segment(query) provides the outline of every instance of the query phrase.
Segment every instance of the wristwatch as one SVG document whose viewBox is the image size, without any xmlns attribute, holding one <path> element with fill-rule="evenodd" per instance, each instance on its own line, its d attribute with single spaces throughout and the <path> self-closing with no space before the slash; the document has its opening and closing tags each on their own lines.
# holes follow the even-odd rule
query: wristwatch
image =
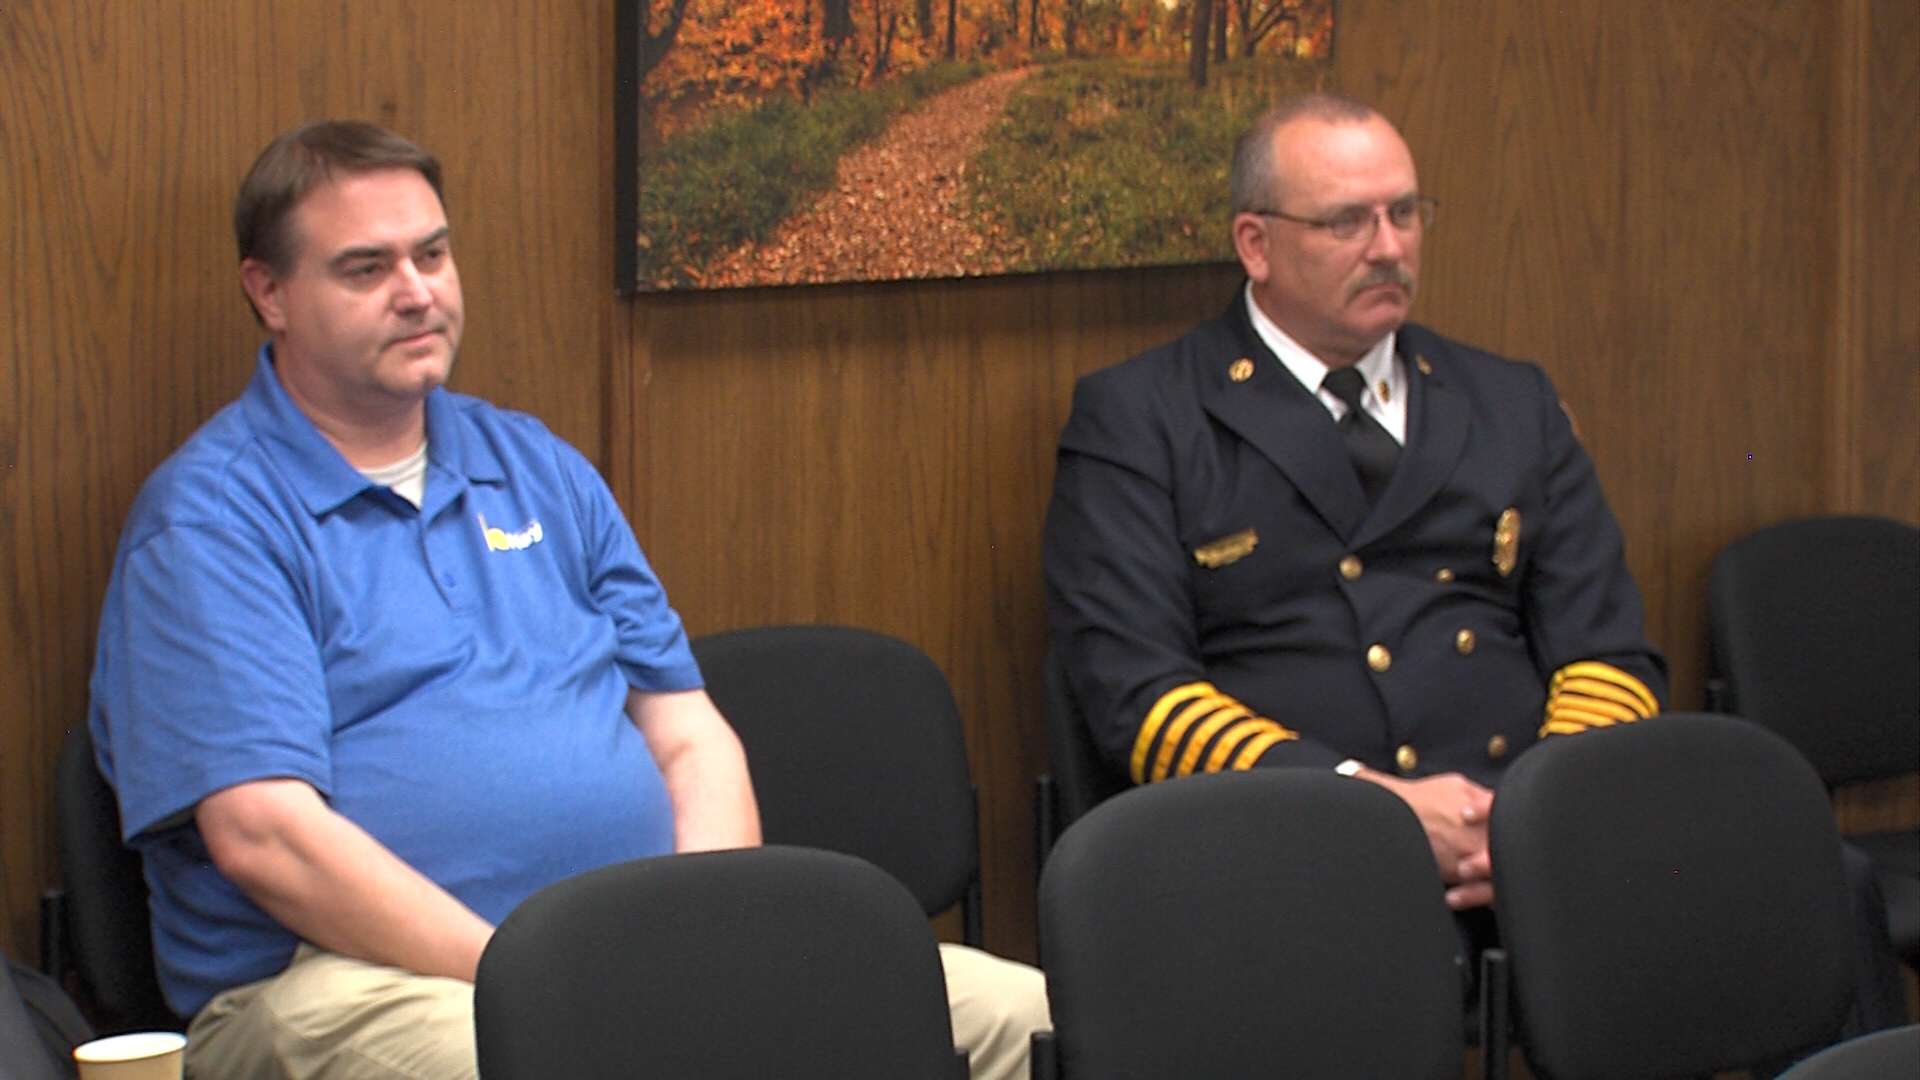
<svg viewBox="0 0 1920 1080">
<path fill-rule="evenodd" d="M 1333 769 L 1337 774 L 1347 777 L 1356 777 L 1364 767 L 1363 763 L 1356 759 L 1348 758 L 1337 764 Z"/>
</svg>

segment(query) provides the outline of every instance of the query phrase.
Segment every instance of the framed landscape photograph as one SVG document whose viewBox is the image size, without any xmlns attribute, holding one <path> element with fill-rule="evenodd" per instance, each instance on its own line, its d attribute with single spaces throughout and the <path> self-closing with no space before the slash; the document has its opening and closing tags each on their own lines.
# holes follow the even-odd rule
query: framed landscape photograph
<svg viewBox="0 0 1920 1080">
<path fill-rule="evenodd" d="M 616 284 L 622 292 L 899 280 L 1210 262 L 1229 259 L 1227 174 L 1233 138 L 1263 107 L 1292 92 L 1330 88 L 1335 0 L 618 0 L 616 79 Z"/>
</svg>

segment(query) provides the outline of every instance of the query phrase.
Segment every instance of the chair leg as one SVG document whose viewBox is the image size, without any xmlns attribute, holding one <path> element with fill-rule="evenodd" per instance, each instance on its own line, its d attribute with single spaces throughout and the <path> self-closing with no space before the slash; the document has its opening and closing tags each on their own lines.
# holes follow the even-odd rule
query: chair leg
<svg viewBox="0 0 1920 1080">
<path fill-rule="evenodd" d="M 1509 1032 L 1510 1009 L 1508 956 L 1505 949 L 1491 948 L 1482 951 L 1480 978 L 1480 1041 L 1482 1057 L 1482 1076 L 1487 1080 L 1508 1080 Z"/>
<path fill-rule="evenodd" d="M 974 948 L 984 948 L 982 887 L 977 871 L 969 881 L 962 901 L 963 943 Z"/>
<path fill-rule="evenodd" d="M 1044 866 L 1058 833 L 1055 787 L 1050 774 L 1042 774 L 1035 779 L 1034 811 L 1035 831 L 1035 868 L 1036 878 Z"/>
<path fill-rule="evenodd" d="M 970 791 L 975 840 L 974 866 L 962 899 L 963 943 L 974 948 L 984 948 L 983 903 L 978 851 L 979 819 L 979 797 L 977 785 L 971 785 Z"/>
<path fill-rule="evenodd" d="M 64 890 L 50 889 L 43 893 L 40 902 L 40 968 L 46 974 L 64 984 L 70 971 L 71 960 L 68 947 L 70 914 L 68 897 Z"/>
</svg>

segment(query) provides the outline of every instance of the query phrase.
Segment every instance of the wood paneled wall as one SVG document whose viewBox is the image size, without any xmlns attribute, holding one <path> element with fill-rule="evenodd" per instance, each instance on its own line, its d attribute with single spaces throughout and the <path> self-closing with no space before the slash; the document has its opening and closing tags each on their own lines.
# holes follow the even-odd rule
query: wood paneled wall
<svg viewBox="0 0 1920 1080">
<path fill-rule="evenodd" d="M 450 215 L 469 305 L 467 341 L 456 378 L 460 388 L 531 410 L 603 461 L 611 294 L 611 5 L 520 0 L 327 3 L 319 0 L 30 0 L 0 6 L 0 143 L 5 380 L 0 380 L 4 572 L 0 577 L 7 646 L 0 653 L 8 715 L 0 724 L 0 851 L 14 955 L 32 955 L 35 896 L 56 877 L 50 814 L 51 767 L 63 730 L 84 720 L 95 624 L 121 522 L 141 481 L 175 445 L 246 385 L 259 337 L 238 287 L 230 214 L 233 192 L 253 156 L 275 133 L 311 117 L 375 119 L 417 138 L 444 158 Z"/>
<path fill-rule="evenodd" d="M 1845 79 L 1912 82 L 1906 54 L 1878 44 L 1873 60 L 1847 52 L 1839 14 L 1873 27 L 1872 40 L 1917 40 L 1915 19 L 1890 5 L 1569 3 L 1342 0 L 1336 56 L 1339 84 L 1399 120 L 1443 217 L 1428 242 L 1420 319 L 1462 338 L 1544 363 L 1572 408 L 1629 537 L 1631 562 L 1647 596 L 1651 636 L 1670 653 L 1677 704 L 1699 706 L 1704 664 L 1703 588 L 1710 558 L 1728 539 L 1770 520 L 1848 507 L 1920 518 L 1913 429 L 1915 340 L 1884 321 L 1911 315 L 1914 225 L 1855 249 L 1859 280 L 1886 279 L 1884 298 L 1845 348 L 1837 335 L 1844 180 L 1870 170 L 1877 214 L 1911 215 L 1915 145 L 1910 109 L 1871 128 L 1874 168 L 1834 123 Z M 1056 436 L 1076 374 L 1120 359 L 1222 308 L 1239 279 L 1230 267 L 989 281 L 639 298 L 630 308 L 632 441 L 617 476 L 680 611 L 697 632 L 767 621 L 848 621 L 894 631 L 926 647 L 955 681 L 984 798 L 989 940 L 1016 953 L 1031 947 L 1030 779 L 1044 768 L 1039 665 L 1044 648 L 1038 544 Z M 1883 430 L 1854 430 L 1870 395 L 1835 403 L 1875 363 L 1908 381 Z M 1840 491 L 1835 478 L 1885 459 L 1909 463 L 1873 484 Z"/>
<path fill-rule="evenodd" d="M 541 415 L 603 464 L 693 631 L 785 620 L 868 624 L 917 641 L 953 678 L 983 799 L 989 943 L 1020 956 L 1032 950 L 1030 779 L 1043 767 L 1038 664 L 1044 646 L 1037 548 L 1057 435 L 1074 377 L 1171 335 L 1223 306 L 1238 280 L 1230 267 L 615 299 L 611 292 L 611 6 L 591 0 L 432 2 L 30 0 L 0 7 L 0 154 L 7 370 L 0 386 L 3 692 L 16 706 L 0 728 L 0 850 L 13 946 L 31 955 L 34 895 L 55 876 L 49 815 L 51 761 L 62 730 L 83 717 L 93 628 L 120 521 L 145 473 L 244 382 L 255 332 L 234 286 L 226 213 L 238 174 L 270 134 L 311 115 L 372 117 L 416 136 L 443 156 L 470 314 L 458 386 Z M 1574 411 L 1626 530 L 1656 640 L 1670 652 L 1679 704 L 1698 704 L 1704 638 L 1701 589 L 1712 552 L 1741 531 L 1781 517 L 1846 508 L 1920 519 L 1920 136 L 1913 113 L 1920 16 L 1902 0 L 1779 2 L 1342 0 L 1338 82 L 1399 121 L 1444 215 L 1430 242 L 1419 318 L 1453 335 L 1547 365 Z"/>
<path fill-rule="evenodd" d="M 637 510 L 649 555 L 693 633 L 772 622 L 832 622 L 874 627 L 918 643 L 948 672 L 963 716 L 982 814 L 985 906 L 991 945 L 1031 956 L 1033 868 L 1031 784 L 1045 768 L 1041 705 L 1045 635 L 1038 538 L 1052 479 L 1052 452 L 1076 374 L 1112 362 L 1222 307 L 1239 282 L 1237 269 L 1212 269 L 643 298 L 631 308 L 636 364 L 644 374 L 629 397 L 637 420 L 628 503 Z"/>
<path fill-rule="evenodd" d="M 1920 107 L 1920 8 L 1900 0 L 1875 0 L 1864 15 L 1849 9 L 1848 37 L 1841 43 L 1839 71 L 1850 144 L 1841 146 L 1831 161 L 1844 195 L 1841 307 L 1847 336 L 1836 342 L 1840 382 L 1830 414 L 1831 445 L 1840 448 L 1841 474 L 1830 503 L 1920 521 L 1920 249 Z"/>
</svg>

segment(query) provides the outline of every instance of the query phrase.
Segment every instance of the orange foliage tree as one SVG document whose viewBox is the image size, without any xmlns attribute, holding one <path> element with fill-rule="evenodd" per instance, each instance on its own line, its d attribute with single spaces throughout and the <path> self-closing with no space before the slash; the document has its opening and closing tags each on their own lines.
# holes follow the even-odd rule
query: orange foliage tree
<svg viewBox="0 0 1920 1080">
<path fill-rule="evenodd" d="M 1240 56 L 1250 57 L 1265 43 L 1272 42 L 1272 52 L 1300 59 L 1325 59 L 1331 55 L 1333 27 L 1332 0 L 1234 0 Z"/>
<path fill-rule="evenodd" d="M 650 143 L 697 124 L 709 113 L 751 106 L 774 95 L 789 94 L 807 98 L 827 88 L 871 84 L 943 59 L 968 60 L 1004 68 L 1051 57 L 1130 57 L 1172 61 L 1185 55 L 1198 82 L 1204 80 L 1206 60 L 1269 54 L 1307 59 L 1330 55 L 1333 0 L 1049 0 L 642 0 L 642 11 L 651 15 L 642 87 Z"/>
<path fill-rule="evenodd" d="M 806 97 L 826 87 L 859 84 L 918 68 L 942 52 L 944 26 L 929 0 L 691 0 L 672 50 L 642 83 L 642 96 L 661 137 L 696 122 L 708 112 L 748 106 L 775 94 L 790 93 Z"/>
</svg>

